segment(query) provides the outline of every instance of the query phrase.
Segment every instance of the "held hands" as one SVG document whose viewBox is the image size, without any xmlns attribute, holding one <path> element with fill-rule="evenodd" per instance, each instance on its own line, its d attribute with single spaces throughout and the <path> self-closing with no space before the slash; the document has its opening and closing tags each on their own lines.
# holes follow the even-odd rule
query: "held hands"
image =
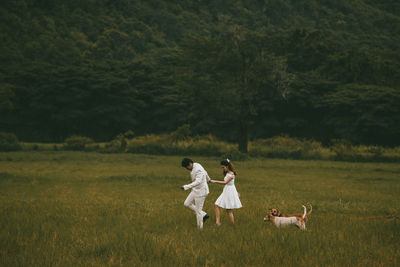
<svg viewBox="0 0 400 267">
<path fill-rule="evenodd" d="M 210 180 L 210 183 L 216 183 L 216 180 Z"/>
</svg>

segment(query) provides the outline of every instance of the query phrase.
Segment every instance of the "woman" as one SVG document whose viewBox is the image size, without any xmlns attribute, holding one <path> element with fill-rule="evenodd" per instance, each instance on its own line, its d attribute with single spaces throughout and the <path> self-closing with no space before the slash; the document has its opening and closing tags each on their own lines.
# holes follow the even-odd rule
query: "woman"
<svg viewBox="0 0 400 267">
<path fill-rule="evenodd" d="M 220 207 L 226 209 L 227 213 L 232 224 L 234 223 L 234 218 L 233 214 L 232 209 L 237 209 L 242 207 L 241 201 L 240 201 L 238 193 L 234 184 L 235 177 L 236 175 L 236 171 L 232 163 L 229 159 L 221 161 L 221 166 L 223 170 L 224 177 L 224 181 L 214 180 L 209 181 L 212 183 L 222 184 L 225 185 L 222 193 L 218 198 L 215 203 L 216 224 L 219 226 L 221 225 L 220 218 Z"/>
</svg>

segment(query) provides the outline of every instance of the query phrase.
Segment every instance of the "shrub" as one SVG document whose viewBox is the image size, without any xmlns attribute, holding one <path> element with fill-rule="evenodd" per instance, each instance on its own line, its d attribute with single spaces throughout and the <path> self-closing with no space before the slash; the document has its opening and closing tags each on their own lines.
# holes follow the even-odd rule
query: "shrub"
<svg viewBox="0 0 400 267">
<path fill-rule="evenodd" d="M 220 156 L 221 154 L 222 153 L 227 151 L 226 148 L 226 143 L 218 141 L 212 142 L 205 140 L 201 139 L 197 139 L 190 142 L 186 149 L 185 154 L 189 154 L 207 156 Z"/>
<path fill-rule="evenodd" d="M 171 133 L 171 137 L 173 142 L 175 142 L 182 141 L 190 139 L 191 133 L 190 126 L 187 124 L 181 125 L 178 129 Z"/>
<path fill-rule="evenodd" d="M 237 146 L 222 141 L 218 141 L 215 137 L 209 135 L 205 136 L 199 136 L 192 138 L 187 137 L 187 139 L 178 141 L 176 138 L 174 141 L 172 135 L 148 135 L 146 136 L 137 137 L 129 141 L 127 148 L 127 151 L 133 153 L 159 154 L 166 155 L 192 155 L 215 156 L 219 156 L 223 153 L 233 150 Z"/>
<path fill-rule="evenodd" d="M 65 143 L 64 148 L 68 150 L 84 150 L 86 145 L 94 143 L 94 142 L 91 138 L 80 136 L 71 136 L 65 140 Z"/>
<path fill-rule="evenodd" d="M 134 137 L 134 132 L 131 130 L 129 130 L 127 131 L 122 135 L 126 138 L 131 139 Z"/>
<path fill-rule="evenodd" d="M 296 159 L 301 158 L 302 152 L 302 144 L 300 140 L 296 138 L 290 138 L 286 136 L 277 136 L 272 138 L 266 139 L 262 139 L 251 142 L 250 154 L 254 156 L 270 157 L 275 158 L 292 158 Z"/>
<path fill-rule="evenodd" d="M 271 138 L 265 139 L 261 139 L 250 142 L 249 148 L 249 154 L 252 156 L 264 157 L 279 158 L 304 159 L 319 159 L 323 158 L 328 159 L 333 153 L 328 149 L 323 147 L 321 143 L 313 140 L 302 140 L 297 138 L 293 138 L 286 136 L 276 136 Z"/>
<path fill-rule="evenodd" d="M 127 144 L 126 135 L 124 134 L 119 134 L 117 137 L 110 142 L 105 145 L 105 152 L 114 153 L 119 152 L 123 152 L 126 150 Z"/>
<path fill-rule="evenodd" d="M 384 151 L 382 157 L 385 161 L 396 162 L 400 162 L 400 146 L 393 148 L 388 148 L 384 149 Z"/>
<path fill-rule="evenodd" d="M 301 159 L 321 159 L 322 155 L 322 152 L 323 148 L 321 143 L 313 140 L 303 140 L 301 144 Z"/>
<path fill-rule="evenodd" d="M 382 161 L 380 160 L 384 159 L 384 149 L 381 147 L 375 146 L 371 146 L 367 148 L 368 152 L 372 155 L 372 159 L 376 161 Z"/>
<path fill-rule="evenodd" d="M 332 145 L 330 146 L 331 152 L 332 150 L 335 154 L 335 160 L 344 161 L 357 161 L 361 159 L 361 158 L 358 152 L 357 154 L 357 150 L 349 141 L 345 140 L 339 139 L 337 140 L 332 140 Z"/>
<path fill-rule="evenodd" d="M 167 135 L 159 135 L 149 134 L 149 135 L 137 137 L 133 139 L 130 140 L 128 145 L 127 148 L 127 152 L 135 153 L 156 154 L 165 154 L 163 144 L 167 144 L 171 143 L 170 137 Z"/>
<path fill-rule="evenodd" d="M 16 135 L 12 133 L 0 132 L 0 151 L 13 151 L 20 150 L 21 148 L 19 141 Z"/>
<path fill-rule="evenodd" d="M 92 143 L 90 144 L 86 144 L 85 147 L 85 151 L 90 152 L 100 151 L 101 150 L 100 148 L 100 144 L 96 143 Z"/>
</svg>

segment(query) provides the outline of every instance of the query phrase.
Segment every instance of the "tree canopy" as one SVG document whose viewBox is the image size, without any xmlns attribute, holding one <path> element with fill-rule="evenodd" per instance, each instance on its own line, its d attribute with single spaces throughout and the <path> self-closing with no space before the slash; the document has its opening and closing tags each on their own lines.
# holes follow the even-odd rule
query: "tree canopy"
<svg viewBox="0 0 400 267">
<path fill-rule="evenodd" d="M 84 135 L 99 141 L 108 140 L 129 129 L 138 134 L 171 132 L 183 125 L 189 125 L 193 134 L 213 134 L 223 139 L 241 144 L 241 150 L 245 152 L 247 140 L 285 134 L 328 142 L 332 139 L 344 138 L 355 143 L 390 145 L 400 145 L 400 5 L 395 1 L 361 0 L 352 1 L 230 0 L 201 0 L 195 1 L 173 0 L 87 0 L 83 1 L 37 0 L 4 0 L 0 6 L 0 130 L 16 133 L 20 140 L 35 141 L 60 141 L 73 134 Z"/>
</svg>

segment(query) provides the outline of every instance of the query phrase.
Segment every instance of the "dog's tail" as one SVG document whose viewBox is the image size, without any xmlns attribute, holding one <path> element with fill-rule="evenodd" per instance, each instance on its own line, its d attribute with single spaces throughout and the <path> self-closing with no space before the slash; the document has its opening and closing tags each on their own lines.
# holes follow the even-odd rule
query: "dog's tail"
<svg viewBox="0 0 400 267">
<path fill-rule="evenodd" d="M 306 206 L 302 205 L 304 209 L 304 213 L 302 217 L 304 219 L 306 216 L 307 215 Z"/>
<path fill-rule="evenodd" d="M 306 217 L 308 217 L 312 212 L 312 206 L 309 202 L 310 209 L 308 213 L 307 212 Z"/>
</svg>

